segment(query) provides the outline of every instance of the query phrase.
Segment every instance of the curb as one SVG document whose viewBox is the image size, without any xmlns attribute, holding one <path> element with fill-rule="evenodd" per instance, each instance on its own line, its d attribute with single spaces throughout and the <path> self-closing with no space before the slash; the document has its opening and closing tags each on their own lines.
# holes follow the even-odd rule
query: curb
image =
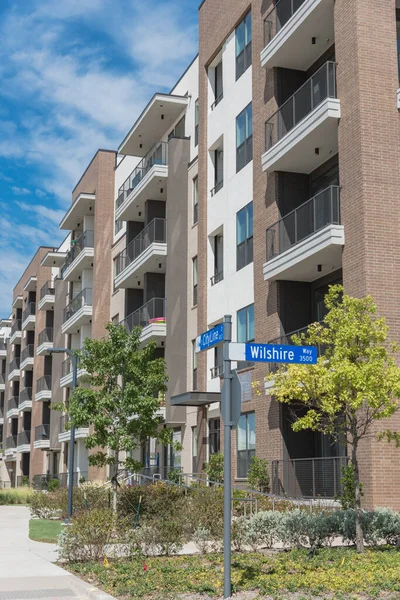
<svg viewBox="0 0 400 600">
<path fill-rule="evenodd" d="M 83 599 L 84 600 L 114 600 L 116 599 L 112 596 L 103 591 L 98 589 L 99 588 L 91 588 L 89 589 L 88 589 L 86 594 Z"/>
</svg>

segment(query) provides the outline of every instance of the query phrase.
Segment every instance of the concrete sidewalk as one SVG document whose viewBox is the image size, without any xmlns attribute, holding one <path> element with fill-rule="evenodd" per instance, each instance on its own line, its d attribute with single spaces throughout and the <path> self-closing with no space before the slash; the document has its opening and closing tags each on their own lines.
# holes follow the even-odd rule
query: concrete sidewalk
<svg viewBox="0 0 400 600">
<path fill-rule="evenodd" d="M 57 600 L 112 600 L 111 596 L 91 586 L 54 564 L 57 559 L 57 553 L 55 545 L 35 542 L 28 538 L 28 526 L 30 515 L 29 509 L 21 506 L 0 506 L 0 600 L 34 600 L 38 599 Z"/>
</svg>

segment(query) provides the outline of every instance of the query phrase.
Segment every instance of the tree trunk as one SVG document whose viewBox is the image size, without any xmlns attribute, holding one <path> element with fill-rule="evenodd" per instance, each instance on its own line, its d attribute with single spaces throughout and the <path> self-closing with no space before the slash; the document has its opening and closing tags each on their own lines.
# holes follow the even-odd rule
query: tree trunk
<svg viewBox="0 0 400 600">
<path fill-rule="evenodd" d="M 118 482 L 117 477 L 118 477 L 119 455 L 119 451 L 117 450 L 115 454 L 115 472 L 114 476 L 112 480 L 113 488 L 113 501 L 112 505 L 113 511 L 115 514 L 117 511 L 117 494 Z"/>
<path fill-rule="evenodd" d="M 364 553 L 364 536 L 362 524 L 361 501 L 361 495 L 359 475 L 359 469 L 357 453 L 358 445 L 358 441 L 353 434 L 352 447 L 352 460 L 354 476 L 355 507 L 356 529 L 356 541 L 357 553 Z"/>
</svg>

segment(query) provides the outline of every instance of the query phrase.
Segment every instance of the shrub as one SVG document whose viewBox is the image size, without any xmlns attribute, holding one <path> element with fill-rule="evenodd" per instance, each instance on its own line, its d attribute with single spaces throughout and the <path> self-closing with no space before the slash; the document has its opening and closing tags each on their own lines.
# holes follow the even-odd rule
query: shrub
<svg viewBox="0 0 400 600">
<path fill-rule="evenodd" d="M 32 516 L 45 519 L 58 517 L 63 518 L 67 515 L 68 499 L 68 488 L 61 488 L 50 491 L 39 491 L 34 493 L 31 498 L 30 505 Z M 86 509 L 105 508 L 109 507 L 109 490 L 102 486 L 90 483 L 78 487 L 74 487 L 73 498 L 73 502 L 74 512 L 79 512 Z"/>
<path fill-rule="evenodd" d="M 268 511 L 264 512 L 260 512 L 250 520 L 246 536 L 248 544 L 255 550 L 260 546 L 265 546 L 270 549 L 275 543 L 281 540 L 283 541 L 284 536 L 283 523 L 284 517 L 282 513 L 273 511 Z"/>
<path fill-rule="evenodd" d="M 50 492 L 54 491 L 59 489 L 60 485 L 59 484 L 59 480 L 55 478 L 54 479 L 50 479 L 50 480 L 47 485 L 47 491 Z"/>
<path fill-rule="evenodd" d="M 400 515 L 389 508 L 384 508 L 371 512 L 363 512 L 362 518 L 365 540 L 369 545 L 376 545 L 381 542 L 394 546 L 398 545 L 400 538 Z"/>
<path fill-rule="evenodd" d="M 336 533 L 337 526 L 337 522 L 335 518 L 331 513 L 318 512 L 307 515 L 306 524 L 307 531 L 310 547 L 313 549 L 318 549 L 328 545 L 330 546 Z"/>
<path fill-rule="evenodd" d="M 342 474 L 341 482 L 342 488 L 342 493 L 339 499 L 343 510 L 351 509 L 355 507 L 355 495 L 354 472 L 354 468 L 352 463 L 349 463 L 346 467 L 342 466 L 341 470 Z M 360 489 L 361 497 L 363 494 L 362 487 L 364 486 L 360 482 Z"/>
<path fill-rule="evenodd" d="M 268 466 L 268 462 L 265 460 L 254 456 L 251 460 L 250 467 L 248 473 L 247 479 L 249 484 L 252 488 L 257 490 L 261 492 L 268 492 L 269 488 L 270 480 Z"/>
<path fill-rule="evenodd" d="M 31 499 L 34 495 L 31 488 L 25 487 L 20 487 L 16 488 L 0 489 L 0 505 L 25 505 L 30 503 Z"/>
<path fill-rule="evenodd" d="M 177 486 L 171 485 L 164 482 L 159 482 L 150 485 L 134 486 L 124 486 L 120 488 L 118 495 L 118 510 L 123 516 L 136 515 L 140 499 L 141 500 L 140 515 L 140 520 L 147 515 L 167 515 L 176 507 L 181 509 L 183 505 L 177 503 L 185 496 L 185 490 Z"/>
<path fill-rule="evenodd" d="M 187 512 L 189 525 L 189 533 L 192 533 L 201 527 L 207 530 L 210 534 L 210 540 L 216 545 L 223 540 L 223 487 L 219 486 L 202 486 L 192 490 L 189 497 L 189 502 L 187 508 Z"/>
<path fill-rule="evenodd" d="M 193 535 L 193 541 L 196 546 L 202 555 L 203 554 L 207 553 L 208 549 L 208 542 L 211 536 L 210 532 L 203 525 L 199 525 L 195 531 Z"/>
<path fill-rule="evenodd" d="M 287 545 L 291 547 L 300 548 L 306 545 L 308 541 L 308 536 L 309 514 L 297 508 L 292 511 L 289 511 L 283 515 L 282 522 L 282 540 L 286 546 Z"/>
<path fill-rule="evenodd" d="M 216 453 L 211 455 L 208 463 L 205 463 L 204 470 L 206 474 L 211 482 L 219 483 L 223 483 L 224 477 L 224 455 L 220 453 Z"/>
<path fill-rule="evenodd" d="M 239 552 L 243 550 L 243 548 L 248 542 L 249 520 L 244 517 L 240 517 L 238 518 L 234 518 L 232 522 L 231 537 L 232 545 L 234 550 Z"/>
</svg>

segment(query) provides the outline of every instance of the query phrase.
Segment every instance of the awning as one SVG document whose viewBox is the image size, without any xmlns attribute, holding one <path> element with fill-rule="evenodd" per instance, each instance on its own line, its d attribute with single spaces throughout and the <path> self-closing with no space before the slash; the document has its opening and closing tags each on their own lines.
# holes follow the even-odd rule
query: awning
<svg viewBox="0 0 400 600">
<path fill-rule="evenodd" d="M 221 403 L 221 392 L 207 392 L 191 391 L 171 397 L 171 402 L 172 406 L 203 406 L 208 405 L 214 403 Z"/>
</svg>

